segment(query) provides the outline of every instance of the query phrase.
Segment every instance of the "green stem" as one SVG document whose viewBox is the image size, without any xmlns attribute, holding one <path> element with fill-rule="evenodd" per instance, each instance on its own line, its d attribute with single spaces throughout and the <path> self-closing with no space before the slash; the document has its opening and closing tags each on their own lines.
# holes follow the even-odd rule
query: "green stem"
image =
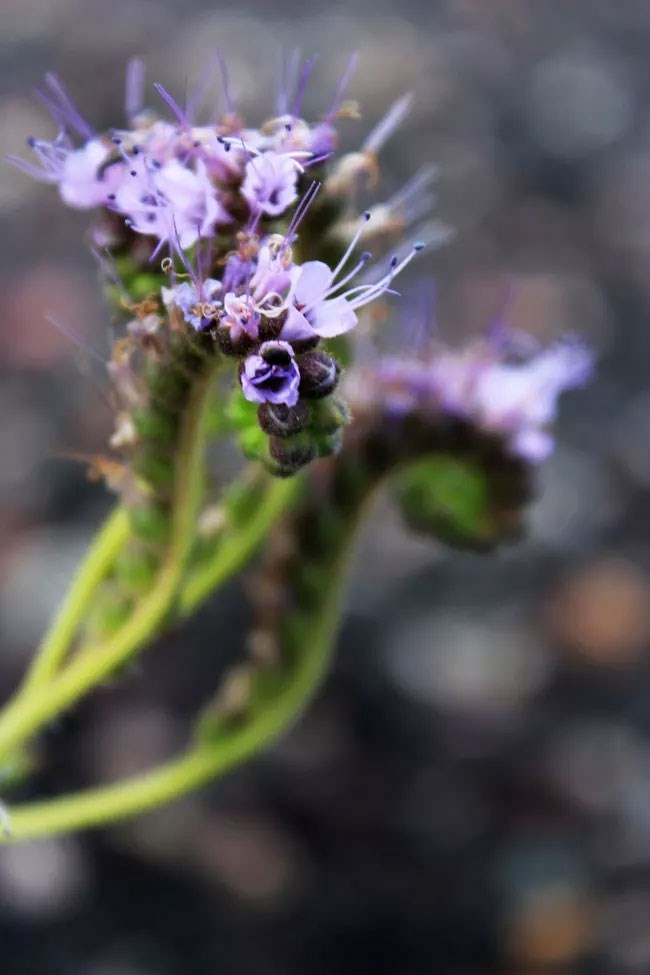
<svg viewBox="0 0 650 975">
<path fill-rule="evenodd" d="M 250 721 L 223 731 L 213 742 L 201 744 L 184 756 L 146 774 L 111 786 L 90 790 L 53 800 L 19 806 L 9 810 L 10 834 L 5 841 L 15 842 L 92 827 L 139 814 L 186 794 L 240 763 L 266 746 L 288 728 L 302 713 L 326 673 L 336 632 L 342 591 L 345 583 L 345 565 L 349 545 L 344 545 L 331 569 L 327 590 L 311 632 L 311 638 L 290 678 L 276 698 Z"/>
<path fill-rule="evenodd" d="M 217 539 L 213 555 L 189 573 L 179 595 L 178 613 L 183 618 L 187 617 L 228 578 L 248 562 L 264 539 L 270 528 L 281 516 L 296 497 L 302 486 L 302 478 L 295 477 L 283 480 L 269 478 L 265 491 L 255 509 L 244 525 L 225 530 Z"/>
<path fill-rule="evenodd" d="M 54 716 L 72 704 L 109 675 L 155 634 L 169 609 L 179 586 L 193 541 L 197 514 L 203 486 L 203 456 L 205 440 L 205 423 L 210 400 L 211 374 L 206 374 L 196 385 L 184 416 L 177 463 L 178 478 L 175 493 L 170 546 L 152 591 L 139 603 L 127 623 L 112 637 L 76 657 L 62 673 L 43 686 L 36 687 L 25 699 L 16 698 L 6 708 L 0 717 L 0 756 L 6 755 Z"/>
<path fill-rule="evenodd" d="M 109 516 L 95 538 L 84 560 L 78 569 L 66 596 L 41 645 L 19 692 L 21 697 L 49 680 L 58 670 L 76 634 L 85 612 L 97 588 L 106 577 L 116 557 L 128 537 L 129 523 L 127 514 L 123 508 L 117 507 Z"/>
</svg>

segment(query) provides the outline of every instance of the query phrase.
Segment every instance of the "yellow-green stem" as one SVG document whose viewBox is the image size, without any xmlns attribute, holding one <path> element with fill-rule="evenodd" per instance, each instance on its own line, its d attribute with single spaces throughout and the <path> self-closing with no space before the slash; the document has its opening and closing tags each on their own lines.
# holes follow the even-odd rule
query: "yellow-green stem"
<svg viewBox="0 0 650 975">
<path fill-rule="evenodd" d="M 66 596 L 49 629 L 26 676 L 19 693 L 21 697 L 49 680 L 59 669 L 75 637 L 86 610 L 95 592 L 106 576 L 128 537 L 129 523 L 126 511 L 118 506 L 108 517 L 94 539 L 89 550 L 74 577 Z"/>
<path fill-rule="evenodd" d="M 273 741 L 297 719 L 320 684 L 326 672 L 337 628 L 341 596 L 345 581 L 346 545 L 331 568 L 328 590 L 314 623 L 310 641 L 288 682 L 275 700 L 248 722 L 225 731 L 212 742 L 200 745 L 183 756 L 144 775 L 110 786 L 89 790 L 57 799 L 9 808 L 9 833 L 4 842 L 17 842 L 97 826 L 142 813 L 186 794 L 240 763 Z"/>
<path fill-rule="evenodd" d="M 171 538 L 167 554 L 152 590 L 139 604 L 126 624 L 111 638 L 81 654 L 60 674 L 22 699 L 18 697 L 7 706 L 0 716 L 0 758 L 10 753 L 15 747 L 35 733 L 49 720 L 82 697 L 88 690 L 100 683 L 154 635 L 169 610 L 181 580 L 193 541 L 198 509 L 203 487 L 203 458 L 205 439 L 205 426 L 212 375 L 207 373 L 195 386 L 184 417 L 177 461 L 177 483 L 175 491 Z"/>
<path fill-rule="evenodd" d="M 212 557 L 188 573 L 179 595 L 178 612 L 181 617 L 189 616 L 200 604 L 250 559 L 264 539 L 270 528 L 280 517 L 296 497 L 302 486 L 302 478 L 298 477 L 287 479 L 270 479 L 264 495 L 256 509 L 245 525 L 238 526 L 236 530 L 225 528 L 223 537 L 219 537 Z"/>
</svg>

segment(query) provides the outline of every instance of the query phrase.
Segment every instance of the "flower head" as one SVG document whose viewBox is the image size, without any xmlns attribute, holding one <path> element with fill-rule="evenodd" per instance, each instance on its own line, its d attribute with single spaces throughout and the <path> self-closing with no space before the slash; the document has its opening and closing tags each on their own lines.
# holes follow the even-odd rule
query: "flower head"
<svg viewBox="0 0 650 975">
<path fill-rule="evenodd" d="M 356 59 L 350 60 L 329 108 L 316 125 L 301 116 L 303 95 L 316 59 L 302 63 L 297 52 L 285 63 L 273 116 L 255 128 L 242 121 L 231 98 L 225 68 L 221 65 L 225 104 L 207 121 L 197 119 L 205 94 L 205 79 L 180 105 L 161 84 L 154 85 L 156 110 L 145 106 L 143 63 L 132 61 L 127 72 L 125 127 L 96 135 L 55 80 L 49 78 L 45 101 L 62 132 L 53 142 L 30 140 L 39 164 L 17 163 L 38 178 L 58 185 L 65 201 L 74 207 L 102 207 L 107 213 L 92 232 L 99 259 L 122 304 L 136 316 L 126 327 L 129 371 L 112 364 L 113 385 L 126 412 L 145 401 L 151 376 L 156 376 L 155 398 L 170 404 L 183 401 L 193 371 L 217 354 L 237 361 L 237 374 L 244 398 L 265 408 L 254 411 L 260 428 L 269 438 L 268 450 L 259 455 L 264 462 L 274 458 L 286 470 L 337 449 L 347 410 L 335 409 L 336 421 L 331 420 L 331 400 L 339 383 L 341 367 L 323 343 L 353 330 L 364 307 L 393 291 L 393 281 L 424 245 L 416 244 L 394 256 L 381 272 L 370 271 L 370 252 L 356 253 L 369 222 L 378 229 L 373 238 L 383 243 L 388 235 L 421 218 L 430 203 L 429 174 L 420 175 L 380 211 L 357 218 L 349 183 L 338 187 L 328 162 L 337 145 L 336 119 L 358 117 L 353 105 L 342 98 Z M 362 169 L 377 175 L 377 151 L 406 114 L 409 98 L 397 102 L 361 148 Z M 307 169 L 319 165 L 318 176 L 299 198 L 299 184 Z M 135 384 L 139 365 L 150 355 L 157 365 Z M 280 459 L 278 441 L 299 435 L 302 443 L 284 443 Z M 115 443 L 126 446 L 128 427 L 124 424 Z M 165 475 L 148 464 L 147 477 Z M 326 260 L 330 253 L 341 253 L 339 262 Z M 202 334 L 185 342 L 183 332 Z"/>
<path fill-rule="evenodd" d="M 562 340 L 541 351 L 529 348 L 527 354 L 514 361 L 509 357 L 508 347 L 502 341 L 494 342 L 487 338 L 461 351 L 440 347 L 422 358 L 389 357 L 380 361 L 367 377 L 357 376 L 357 393 L 366 401 L 380 395 L 395 412 L 404 412 L 416 408 L 437 409 L 475 424 L 482 430 L 500 435 L 505 439 L 512 453 L 533 464 L 545 460 L 553 450 L 554 440 L 549 428 L 556 416 L 558 399 L 566 391 L 585 384 L 593 373 L 593 357 L 586 347 L 574 339 Z"/>
</svg>

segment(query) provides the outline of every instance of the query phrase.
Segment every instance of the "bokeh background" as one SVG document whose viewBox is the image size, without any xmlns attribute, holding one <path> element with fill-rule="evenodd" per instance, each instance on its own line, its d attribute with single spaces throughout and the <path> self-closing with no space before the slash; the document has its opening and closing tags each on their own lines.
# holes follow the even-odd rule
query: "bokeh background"
<svg viewBox="0 0 650 975">
<path fill-rule="evenodd" d="M 406 534 L 387 502 L 381 500 L 359 548 L 335 670 L 305 720 L 267 754 L 200 794 L 155 815 L 93 834 L 0 850 L 0 968 L 4 975 L 281 975 L 335 972 L 456 975 L 648 975 L 650 968 L 650 529 L 650 10 L 647 0 L 416 0 L 318 4 L 248 0 L 234 8 L 201 0 L 2 0 L 0 7 L 0 137 L 3 152 L 21 152 L 26 135 L 53 132 L 31 92 L 46 70 L 57 70 L 98 129 L 121 120 L 123 66 L 130 55 L 146 54 L 151 79 L 182 93 L 217 44 L 227 53 L 237 95 L 253 122 L 266 116 L 279 51 L 296 46 L 322 55 L 306 102 L 313 115 L 326 106 L 350 51 L 362 54 L 350 94 L 363 104 L 363 122 L 345 128 L 344 143 L 353 146 L 397 95 L 413 88 L 417 107 L 387 153 L 381 185 L 387 195 L 426 159 L 439 165 L 437 214 L 456 231 L 451 243 L 426 259 L 436 283 L 436 321 L 444 336 L 460 341 L 484 327 L 512 291 L 511 322 L 547 340 L 567 330 L 585 335 L 600 358 L 598 381 L 564 403 L 557 453 L 542 473 L 526 539 L 493 557 L 458 555 Z M 88 216 L 66 210 L 54 192 L 4 165 L 0 173 L 0 688 L 7 695 L 14 686 L 109 499 L 69 455 L 100 449 L 109 426 L 102 376 L 45 318 L 50 313 L 104 356 L 107 318 L 83 239 Z M 140 665 L 46 734 L 37 791 L 58 792 L 131 773 L 165 757 L 182 743 L 188 717 L 241 649 L 248 618 L 245 587 L 237 582 L 182 629 L 162 640 Z"/>
</svg>

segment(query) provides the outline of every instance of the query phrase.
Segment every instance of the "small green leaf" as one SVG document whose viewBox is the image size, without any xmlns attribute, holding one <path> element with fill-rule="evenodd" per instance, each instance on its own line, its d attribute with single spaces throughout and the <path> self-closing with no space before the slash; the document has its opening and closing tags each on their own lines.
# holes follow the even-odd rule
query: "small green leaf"
<svg viewBox="0 0 650 975">
<path fill-rule="evenodd" d="M 397 476 L 397 497 L 407 521 L 414 529 L 432 534 L 451 544 L 481 547 L 499 539 L 498 512 L 494 512 L 489 475 L 480 466 L 477 460 L 442 455 L 428 457 L 410 465 Z"/>
</svg>

